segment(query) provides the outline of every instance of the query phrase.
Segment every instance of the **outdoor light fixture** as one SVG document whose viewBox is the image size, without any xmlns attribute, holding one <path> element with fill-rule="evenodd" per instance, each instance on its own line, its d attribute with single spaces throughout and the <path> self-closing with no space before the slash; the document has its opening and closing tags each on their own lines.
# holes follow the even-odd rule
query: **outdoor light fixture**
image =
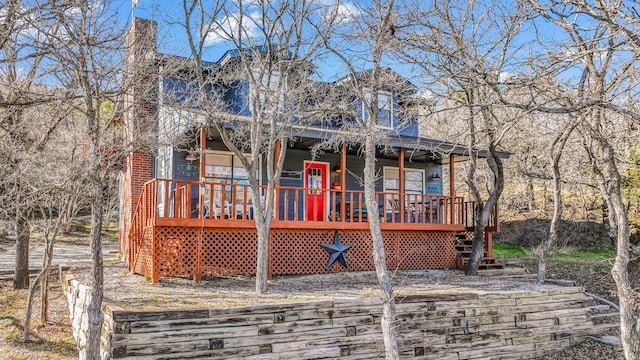
<svg viewBox="0 0 640 360">
<path fill-rule="evenodd" d="M 194 161 L 198 160 L 198 156 L 196 152 L 192 151 L 189 151 L 185 157 L 185 160 L 188 161 Z"/>
<path fill-rule="evenodd" d="M 342 171 L 341 165 L 342 164 L 338 163 L 334 166 L 333 171 L 337 173 L 341 173 Z"/>
<path fill-rule="evenodd" d="M 440 174 L 438 172 L 434 172 L 432 175 L 432 178 L 437 179 L 441 178 Z"/>
</svg>

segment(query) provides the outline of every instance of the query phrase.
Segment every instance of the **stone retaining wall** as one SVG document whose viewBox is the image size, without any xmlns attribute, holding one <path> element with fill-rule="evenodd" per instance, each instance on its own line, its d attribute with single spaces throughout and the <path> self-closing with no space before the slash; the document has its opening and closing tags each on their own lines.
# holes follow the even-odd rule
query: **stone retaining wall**
<svg viewBox="0 0 640 360">
<path fill-rule="evenodd" d="M 82 284 L 70 275 L 65 275 L 63 282 L 63 290 L 67 298 L 71 323 L 73 330 L 73 336 L 76 341 L 80 360 L 86 359 L 86 345 L 88 330 L 88 313 L 87 309 L 91 298 L 91 290 L 89 286 Z M 108 306 L 103 306 L 103 320 L 101 346 L 101 359 L 111 359 L 111 333 L 113 332 L 114 324 L 111 311 Z"/>
<path fill-rule="evenodd" d="M 324 358 L 365 359 L 383 358 L 383 346 L 380 326 L 381 304 L 378 298 L 350 298 L 342 299 L 190 310 L 152 311 L 132 311 L 103 306 L 105 313 L 102 347 L 103 359 L 174 359 L 208 357 L 216 359 L 287 359 Z M 518 359 L 532 358 L 561 350 L 583 340 L 594 330 L 583 289 L 576 287 L 559 287 L 541 291 L 519 291 L 480 293 L 422 294 L 397 298 L 397 330 L 401 357 L 409 359 L 474 359 L 487 358 Z M 86 337 L 86 304 L 88 300 L 88 289 L 71 278 L 66 278 L 65 287 L 69 300 L 75 337 L 81 345 Z"/>
</svg>

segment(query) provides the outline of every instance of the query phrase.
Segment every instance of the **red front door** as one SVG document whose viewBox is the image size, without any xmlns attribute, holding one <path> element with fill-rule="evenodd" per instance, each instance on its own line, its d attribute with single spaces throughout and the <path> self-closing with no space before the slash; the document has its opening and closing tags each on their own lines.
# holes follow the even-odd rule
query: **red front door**
<svg viewBox="0 0 640 360">
<path fill-rule="evenodd" d="M 304 181 L 307 189 L 306 194 L 306 206 L 307 220 L 312 221 L 321 221 L 325 219 L 325 197 L 327 196 L 326 191 L 328 188 L 328 181 L 327 177 L 328 171 L 328 164 L 324 163 L 310 163 L 306 163 L 305 177 Z"/>
</svg>

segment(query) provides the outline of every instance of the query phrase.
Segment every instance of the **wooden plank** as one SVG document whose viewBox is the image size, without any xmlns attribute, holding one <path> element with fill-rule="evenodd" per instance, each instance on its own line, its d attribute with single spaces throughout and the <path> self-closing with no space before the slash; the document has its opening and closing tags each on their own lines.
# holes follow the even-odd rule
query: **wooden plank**
<svg viewBox="0 0 640 360">
<path fill-rule="evenodd" d="M 382 300 L 377 297 L 371 297 L 369 298 L 335 298 L 333 301 L 333 307 L 337 309 L 343 308 L 356 307 L 372 307 L 377 308 L 378 306 L 382 306 Z"/>
<path fill-rule="evenodd" d="M 332 328 L 334 324 L 331 319 L 314 319 L 310 320 L 306 320 L 264 325 L 258 325 L 258 335 L 266 335 L 284 333 L 292 334 L 298 332 L 315 329 Z M 336 325 L 334 326 L 338 327 L 341 325 Z"/>
<path fill-rule="evenodd" d="M 152 344 L 137 345 L 127 346 L 123 347 L 127 356 L 153 355 L 158 354 L 178 353 L 200 351 L 205 350 L 209 350 L 209 346 L 210 344 L 208 339 L 202 339 L 204 340 L 189 341 L 173 343 Z"/>
<path fill-rule="evenodd" d="M 287 333 L 264 335 L 256 336 L 238 337 L 223 339 L 224 348 L 231 348 L 258 345 L 282 343 L 302 341 L 318 339 L 347 337 L 347 328 L 327 328 L 325 329 L 311 330 L 292 333 Z"/>
<path fill-rule="evenodd" d="M 221 316 L 213 318 L 176 320 L 150 321 L 135 321 L 130 323 L 130 333 L 139 333 L 163 331 L 187 329 L 226 327 L 237 324 L 242 325 L 273 324 L 274 320 L 274 314 L 250 314 L 249 315 L 225 316 Z"/>
<path fill-rule="evenodd" d="M 240 315 L 264 313 L 270 313 L 287 311 L 311 309 L 332 308 L 333 306 L 333 300 L 321 300 L 319 301 L 298 302 L 292 303 L 264 304 L 260 304 L 234 307 L 214 308 L 209 309 L 209 317 L 214 317 L 226 315 Z"/>
<path fill-rule="evenodd" d="M 206 318 L 210 315 L 207 309 L 198 309 L 196 310 L 166 310 L 144 311 L 113 311 L 112 314 L 114 321 L 153 321 L 168 320 L 187 319 Z"/>
<path fill-rule="evenodd" d="M 523 314 L 526 318 L 528 320 L 548 319 L 552 319 L 557 318 L 563 316 L 570 316 L 585 315 L 589 312 L 588 308 L 571 308 L 567 309 L 560 309 L 545 311 L 539 311 L 531 312 Z"/>
<path fill-rule="evenodd" d="M 499 357 L 501 355 L 506 355 L 510 353 L 517 352 L 532 352 L 536 350 L 534 344 L 524 344 L 520 345 L 502 346 L 497 347 L 463 350 L 458 351 L 459 357 L 463 359 L 486 358 L 490 358 L 494 359 Z"/>
<path fill-rule="evenodd" d="M 383 341 L 381 332 L 380 334 L 372 334 L 366 335 L 337 338 L 314 339 L 303 341 L 294 341 L 278 343 L 272 343 L 272 353 L 283 353 L 287 352 L 313 348 L 320 348 L 336 346 L 348 346 L 356 344 L 363 344 L 380 343 Z"/>
<path fill-rule="evenodd" d="M 341 353 L 342 351 L 340 347 L 328 347 L 324 348 L 308 349 L 283 353 L 262 353 L 258 355 L 239 357 L 230 357 L 226 360 L 270 360 L 293 359 L 310 359 L 317 358 L 319 354 L 324 358 L 336 358 L 341 357 Z"/>
<path fill-rule="evenodd" d="M 519 305 L 512 308 L 515 313 L 531 313 L 532 310 L 537 311 L 542 311 L 563 309 L 574 308 L 583 308 L 584 302 L 580 301 L 570 301 L 566 302 L 558 302 L 540 303 L 535 305 L 535 308 L 529 305 Z"/>
<path fill-rule="evenodd" d="M 359 307 L 349 307 L 334 309 L 333 314 L 334 319 L 346 317 L 350 317 L 362 315 L 381 316 L 382 314 L 382 308 L 381 306 L 373 308 L 369 307 Z"/>
<path fill-rule="evenodd" d="M 150 333 L 126 334 L 112 334 L 112 342 L 113 346 L 120 345 L 118 346 L 139 345 L 151 343 L 175 342 L 205 339 L 210 339 L 253 336 L 258 336 L 258 325 L 244 326 L 216 328 L 188 329 L 173 331 L 166 331 Z"/>
<path fill-rule="evenodd" d="M 545 303 L 554 302 L 573 302 L 582 301 L 586 302 L 590 300 L 590 298 L 583 294 L 561 294 L 559 295 L 543 296 L 523 298 L 517 299 L 517 305 L 529 305 Z"/>
<path fill-rule="evenodd" d="M 401 296 L 395 296 L 395 300 L 396 304 L 417 303 L 423 302 L 444 301 L 449 301 L 472 300 L 476 300 L 480 297 L 477 293 L 452 293 L 448 294 L 436 293 L 430 294 L 413 294 Z"/>
<path fill-rule="evenodd" d="M 436 308 L 437 310 L 448 309 L 461 309 L 489 307 L 495 307 L 514 306 L 519 305 L 515 302 L 519 300 L 515 299 L 480 299 L 478 300 L 466 300 L 451 302 L 443 302 L 441 301 L 435 302 Z"/>
<path fill-rule="evenodd" d="M 579 294 L 587 296 L 584 293 L 584 287 L 574 286 L 572 287 L 555 287 L 548 290 L 548 291 L 550 295 L 571 294 Z"/>
<path fill-rule="evenodd" d="M 298 310 L 286 311 L 277 314 L 279 320 L 283 322 L 298 321 L 302 320 L 321 319 L 332 319 L 334 316 L 334 312 L 332 308 L 326 308 L 322 309 Z"/>
<path fill-rule="evenodd" d="M 259 353 L 259 347 L 250 348 L 224 349 L 210 350 L 206 350 L 189 352 L 162 354 L 141 356 L 135 356 L 120 358 L 123 360 L 163 360 L 184 359 L 217 357 L 218 358 L 227 358 L 233 356 L 240 356 L 255 355 Z"/>
<path fill-rule="evenodd" d="M 373 324 L 375 320 L 374 321 L 374 316 L 370 315 L 366 315 L 362 316 L 345 317 L 337 318 L 333 318 L 333 326 L 338 327 L 355 326 L 360 325 Z"/>
<path fill-rule="evenodd" d="M 482 299 L 513 299 L 533 297 L 544 296 L 548 296 L 548 291 L 530 290 L 508 290 L 506 291 L 498 291 L 484 292 L 478 296 Z"/>
</svg>

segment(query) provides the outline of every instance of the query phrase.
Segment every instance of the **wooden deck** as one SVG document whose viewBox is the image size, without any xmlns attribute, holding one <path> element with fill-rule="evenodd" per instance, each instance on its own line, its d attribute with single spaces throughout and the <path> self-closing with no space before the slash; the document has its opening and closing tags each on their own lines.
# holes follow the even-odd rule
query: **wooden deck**
<svg viewBox="0 0 640 360">
<path fill-rule="evenodd" d="M 248 185 L 155 179 L 145 184 L 128 233 L 119 247 L 131 270 L 157 282 L 162 276 L 177 276 L 192 277 L 197 280 L 204 276 L 255 273 L 257 248 L 255 217 Z M 373 270 L 372 247 L 363 192 L 351 190 L 324 190 L 288 187 L 278 187 L 275 195 L 277 204 L 271 228 L 269 275 L 333 272 L 344 270 L 337 263 L 327 268 L 327 255 L 320 245 L 333 243 L 336 236 L 341 237 L 342 242 L 354 246 L 346 253 L 350 270 Z M 473 222 L 472 205 L 460 197 L 450 197 L 437 195 L 378 192 L 376 196 L 389 268 L 398 270 L 449 268 L 456 267 L 456 235 L 466 230 Z"/>
</svg>

